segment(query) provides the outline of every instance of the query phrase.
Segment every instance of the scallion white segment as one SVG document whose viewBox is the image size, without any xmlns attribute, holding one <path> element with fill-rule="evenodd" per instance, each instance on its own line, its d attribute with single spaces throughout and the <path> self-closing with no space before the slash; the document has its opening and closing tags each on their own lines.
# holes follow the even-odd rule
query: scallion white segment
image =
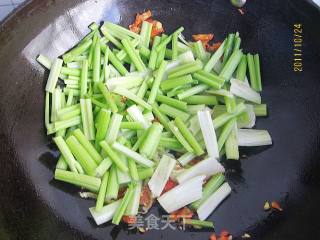
<svg viewBox="0 0 320 240">
<path fill-rule="evenodd" d="M 204 176 L 197 176 L 175 187 L 169 191 L 160 196 L 157 200 L 167 213 L 170 213 L 179 209 L 195 201 L 200 199 L 202 196 L 202 186 L 203 182 L 206 177 Z"/>
<path fill-rule="evenodd" d="M 209 156 L 218 159 L 219 157 L 219 152 L 216 134 L 215 131 L 210 113 L 208 110 L 204 110 L 206 111 L 199 111 L 198 114 L 198 118 L 201 130 L 205 143 L 207 151 Z"/>
<path fill-rule="evenodd" d="M 192 178 L 197 176 L 204 175 L 207 177 L 209 177 L 215 174 L 224 172 L 225 170 L 223 166 L 213 157 L 211 157 L 206 159 L 199 162 L 179 175 L 177 177 L 177 181 L 180 183 L 186 182 L 187 180 L 192 179 Z"/>
<path fill-rule="evenodd" d="M 237 96 L 254 103 L 261 104 L 261 97 L 259 93 L 255 91 L 251 88 L 244 82 L 233 78 L 233 79 L 230 80 L 231 83 L 230 92 Z"/>
<path fill-rule="evenodd" d="M 127 107 L 127 111 L 129 115 L 134 121 L 139 122 L 143 125 L 145 129 L 147 128 L 151 125 L 150 121 L 147 121 L 142 113 L 142 111 L 136 106 L 138 105 L 133 105 L 128 108 Z"/>
<path fill-rule="evenodd" d="M 176 162 L 176 160 L 166 155 L 163 155 L 154 173 L 148 183 L 148 185 L 152 193 L 153 197 L 159 197 L 161 194 L 168 180 L 171 173 L 175 166 Z"/>
<path fill-rule="evenodd" d="M 270 135 L 268 131 L 266 130 L 245 129 L 238 129 L 238 142 L 239 146 L 259 146 L 272 145 L 272 140 Z"/>
<path fill-rule="evenodd" d="M 218 206 L 231 192 L 231 188 L 228 183 L 224 183 L 224 184 L 220 186 L 216 192 L 215 192 L 202 204 L 200 206 L 197 210 L 197 213 L 200 220 L 205 220 Z"/>
<path fill-rule="evenodd" d="M 120 199 L 107 205 L 103 207 L 100 211 L 96 211 L 94 207 L 89 208 L 89 210 L 93 218 L 97 225 L 100 225 L 111 220 L 112 220 L 113 217 L 122 200 L 123 199 Z"/>
</svg>

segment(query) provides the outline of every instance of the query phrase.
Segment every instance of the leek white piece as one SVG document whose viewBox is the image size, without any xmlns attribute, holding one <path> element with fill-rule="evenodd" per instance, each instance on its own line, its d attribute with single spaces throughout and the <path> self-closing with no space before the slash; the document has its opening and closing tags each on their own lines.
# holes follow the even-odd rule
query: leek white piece
<svg viewBox="0 0 320 240">
<path fill-rule="evenodd" d="M 202 185 L 205 178 L 205 176 L 198 176 L 196 177 L 191 179 L 182 184 L 179 185 L 175 187 L 169 191 L 160 196 L 157 200 L 167 213 L 170 213 L 179 209 L 201 198 L 202 196 Z"/>
<path fill-rule="evenodd" d="M 220 60 L 218 60 L 216 64 L 213 66 L 213 70 L 217 73 L 219 74 L 221 72 L 223 65 L 222 66 L 222 61 Z"/>
<path fill-rule="evenodd" d="M 148 185 L 152 193 L 153 197 L 155 197 L 155 198 L 160 196 L 169 178 L 171 173 L 175 166 L 176 162 L 176 160 L 164 154 L 160 160 L 159 164 L 154 172 L 154 173 L 148 183 Z"/>
<path fill-rule="evenodd" d="M 95 206 L 90 208 L 89 209 L 90 212 L 93 218 L 97 225 L 100 225 L 109 221 L 112 220 L 113 216 L 114 215 L 122 200 L 123 199 L 120 199 L 107 205 L 103 207 L 100 211 L 96 211 L 95 208 Z"/>
<path fill-rule="evenodd" d="M 225 183 L 219 187 L 216 192 L 215 192 L 202 204 L 200 206 L 197 210 L 197 213 L 200 220 L 205 220 L 218 206 L 231 192 L 231 188 L 228 183 Z"/>
<path fill-rule="evenodd" d="M 198 118 L 201 130 L 206 147 L 209 157 L 213 157 L 217 159 L 219 158 L 219 152 L 216 134 L 215 131 L 210 113 L 208 110 L 204 110 L 206 111 L 199 111 L 198 114 Z"/>
<path fill-rule="evenodd" d="M 114 149 L 125 155 L 130 158 L 131 158 L 139 164 L 145 167 L 152 167 L 154 164 L 154 162 L 137 153 L 134 151 L 119 143 L 115 142 L 112 146 Z"/>
<path fill-rule="evenodd" d="M 224 172 L 225 170 L 223 166 L 213 157 L 211 157 L 206 159 L 199 162 L 179 175 L 177 176 L 177 180 L 180 184 L 184 182 L 197 176 L 204 175 L 208 178 L 209 177 L 215 174 Z"/>
<path fill-rule="evenodd" d="M 195 61 L 194 56 L 192 52 L 192 51 L 189 50 L 181 54 L 177 57 L 177 59 L 172 61 L 167 64 L 165 72 L 167 72 L 173 68 L 178 66 L 179 65 L 184 63 L 193 62 Z"/>
<path fill-rule="evenodd" d="M 231 98 L 235 96 L 230 92 L 224 89 L 219 89 L 221 90 L 211 90 L 207 91 L 208 93 L 219 96 L 227 97 Z"/>
<path fill-rule="evenodd" d="M 199 122 L 198 117 L 199 116 L 196 115 L 192 116 L 189 120 L 189 125 L 188 127 L 190 131 L 191 131 L 193 135 L 196 135 L 200 130 L 200 126 Z"/>
<path fill-rule="evenodd" d="M 97 195 L 96 193 L 88 192 L 79 192 L 79 196 L 84 199 L 97 199 Z"/>
<path fill-rule="evenodd" d="M 143 81 L 143 78 L 139 76 L 131 75 L 133 76 L 125 76 L 113 78 L 109 78 L 106 82 L 106 85 L 109 90 L 109 91 L 113 91 L 117 86 L 120 86 L 125 88 L 128 89 L 140 86 Z"/>
<path fill-rule="evenodd" d="M 247 104 L 246 103 L 246 108 L 245 112 L 247 113 L 247 117 L 248 117 L 247 121 L 241 121 L 241 116 L 240 119 L 236 122 L 238 122 L 238 128 L 253 128 L 255 126 L 256 120 L 256 116 L 254 112 L 254 108 L 253 105 Z"/>
<path fill-rule="evenodd" d="M 127 111 L 129 115 L 134 121 L 139 122 L 143 125 L 146 130 L 151 124 L 150 122 L 145 119 L 143 113 L 142 115 L 142 111 L 136 106 L 138 105 L 133 105 L 128 108 L 127 107 Z"/>
<path fill-rule="evenodd" d="M 147 121 L 148 122 L 150 123 L 151 122 L 155 119 L 153 114 L 150 110 L 150 112 L 148 112 L 145 114 L 143 114 L 144 117 Z"/>
<path fill-rule="evenodd" d="M 185 166 L 186 165 L 196 157 L 197 156 L 193 153 L 186 152 L 186 153 L 181 156 L 177 159 L 179 163 L 183 166 Z"/>
<path fill-rule="evenodd" d="M 238 142 L 239 146 L 257 146 L 272 145 L 272 140 L 270 135 L 267 130 L 244 129 L 243 129 L 238 129 Z"/>
<path fill-rule="evenodd" d="M 125 214 L 125 215 L 130 216 L 134 216 L 138 214 L 138 212 L 140 201 L 140 196 L 142 188 L 142 183 L 141 181 L 137 181 L 136 184 L 133 197 L 131 199 L 126 209 Z"/>
<path fill-rule="evenodd" d="M 261 97 L 259 93 L 255 91 L 242 81 L 233 78 L 229 81 L 231 82 L 230 92 L 237 96 L 254 103 L 261 104 Z"/>
</svg>

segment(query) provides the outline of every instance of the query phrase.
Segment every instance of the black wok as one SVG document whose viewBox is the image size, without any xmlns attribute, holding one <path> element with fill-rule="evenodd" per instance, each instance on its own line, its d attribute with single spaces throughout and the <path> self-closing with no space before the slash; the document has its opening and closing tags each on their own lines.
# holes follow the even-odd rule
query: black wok
<svg viewBox="0 0 320 240">
<path fill-rule="evenodd" d="M 262 96 L 269 109 L 269 117 L 260 119 L 257 123 L 257 128 L 266 129 L 271 133 L 274 143 L 272 147 L 249 150 L 242 149 L 241 153 L 247 156 L 238 162 L 224 161 L 224 165 L 228 167 L 227 178 L 233 188 L 232 194 L 209 218 L 215 222 L 216 232 L 226 228 L 236 237 L 240 238 L 243 233 L 247 232 L 255 239 L 320 239 L 319 207 L 320 197 L 320 110 L 320 36 L 319 32 L 320 12 L 316 6 L 305 0 L 248 0 L 244 9 L 246 14 L 242 15 L 226 0 L 195 0 L 191 1 L 175 0 L 99 0 L 93 1 L 67 0 L 35 0 L 29 2 L 5 20 L 1 25 L 0 40 L 0 151 L 0 239 L 147 239 L 208 239 L 210 233 L 206 231 L 181 232 L 177 230 L 151 231 L 145 234 L 130 234 L 124 229 L 107 224 L 97 227 L 91 218 L 88 209 L 95 202 L 78 198 L 77 188 L 53 180 L 53 172 L 57 155 L 50 138 L 45 135 L 44 126 L 44 83 L 49 73 L 36 63 L 36 56 L 40 53 L 52 58 L 61 54 L 71 47 L 87 32 L 87 25 L 94 21 L 108 20 L 127 26 L 133 19 L 135 13 L 148 9 L 152 10 L 156 18 L 164 24 L 166 31 L 170 32 L 179 26 L 184 26 L 188 37 L 193 33 L 214 32 L 217 40 L 223 40 L 229 32 L 239 31 L 243 41 L 243 48 L 248 52 L 259 52 L 261 56 L 264 89 Z M 296 22 L 303 25 L 303 72 L 294 72 L 293 67 L 293 26 Z M 278 200 L 284 209 L 284 212 L 263 212 L 263 205 L 266 200 Z M 152 212 L 159 212 L 157 206 Z"/>
</svg>

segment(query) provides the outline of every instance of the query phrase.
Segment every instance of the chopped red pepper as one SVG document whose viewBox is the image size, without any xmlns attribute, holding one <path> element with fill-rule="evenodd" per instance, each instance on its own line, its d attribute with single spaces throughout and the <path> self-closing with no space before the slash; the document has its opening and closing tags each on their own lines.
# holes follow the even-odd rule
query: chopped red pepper
<svg viewBox="0 0 320 240">
<path fill-rule="evenodd" d="M 217 238 L 215 234 L 216 233 L 212 233 L 210 236 L 210 240 L 217 240 Z"/>
<path fill-rule="evenodd" d="M 167 192 L 176 186 L 177 186 L 177 183 L 170 178 L 169 179 L 166 184 L 162 193 L 161 194 L 161 195 L 165 193 L 166 192 Z"/>
<path fill-rule="evenodd" d="M 154 201 L 152 197 L 152 194 L 147 184 L 143 186 L 142 189 L 140 197 L 140 205 L 142 205 L 145 213 L 152 207 Z"/>
<path fill-rule="evenodd" d="M 271 206 L 272 208 L 278 210 L 279 211 L 283 211 L 283 210 L 278 202 L 274 201 L 272 201 Z"/>
<path fill-rule="evenodd" d="M 211 45 L 208 44 L 206 47 L 207 51 L 211 52 L 215 52 L 221 45 L 223 43 L 219 42 L 216 42 L 218 43 L 214 43 Z"/>
<path fill-rule="evenodd" d="M 143 22 L 144 21 L 151 17 L 152 15 L 151 11 L 149 10 L 145 12 L 140 14 L 138 12 L 135 19 L 135 20 L 133 24 L 129 25 L 129 29 L 134 32 L 137 33 L 141 32 L 140 31 L 140 28 Z"/>
<path fill-rule="evenodd" d="M 222 230 L 220 234 L 220 237 L 229 237 L 230 233 L 228 231 L 224 230 Z"/>
<path fill-rule="evenodd" d="M 151 37 L 152 39 L 155 36 L 157 36 L 164 32 L 163 26 L 162 23 L 156 20 L 153 20 L 152 18 L 148 18 L 150 19 L 145 20 L 151 23 L 152 24 Z"/>
<path fill-rule="evenodd" d="M 137 220 L 136 216 L 123 216 L 122 219 L 123 222 L 127 224 L 131 224 L 129 225 L 135 224 Z"/>
<path fill-rule="evenodd" d="M 214 38 L 214 35 L 212 34 L 196 34 L 192 35 L 192 36 L 195 41 L 200 41 L 204 43 L 208 43 L 210 41 Z"/>
<path fill-rule="evenodd" d="M 178 210 L 171 213 L 169 217 L 170 217 L 171 220 L 176 221 L 180 220 L 181 218 L 190 219 L 192 218 L 194 213 L 188 208 L 186 207 L 183 208 Z"/>
</svg>

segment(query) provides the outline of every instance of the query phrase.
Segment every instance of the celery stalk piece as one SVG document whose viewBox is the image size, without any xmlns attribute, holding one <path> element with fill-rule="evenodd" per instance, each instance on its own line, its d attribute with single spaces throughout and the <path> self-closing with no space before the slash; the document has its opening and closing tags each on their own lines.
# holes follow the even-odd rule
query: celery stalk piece
<svg viewBox="0 0 320 240">
<path fill-rule="evenodd" d="M 126 50 L 124 49 L 123 49 L 121 50 L 120 51 L 116 53 L 117 58 L 121 61 L 125 61 L 125 59 L 129 58 L 130 61 L 130 57 L 127 54 Z M 130 41 L 132 42 L 131 43 L 134 48 L 137 47 L 140 42 L 139 39 L 134 39 Z"/>
<path fill-rule="evenodd" d="M 231 94 L 231 97 L 226 97 L 228 96 L 224 97 L 224 99 L 225 103 L 227 112 L 230 113 L 234 113 L 236 110 L 236 101 L 235 97 Z"/>
<path fill-rule="evenodd" d="M 166 130 L 170 132 L 171 131 L 169 126 L 168 123 L 170 121 L 168 117 L 160 111 L 158 106 L 155 102 L 152 106 L 152 111 L 157 118 L 164 127 Z"/>
<path fill-rule="evenodd" d="M 189 162 L 193 160 L 196 156 L 194 153 L 186 152 L 188 153 L 185 153 L 178 158 L 177 161 L 183 166 L 187 165 Z"/>
<path fill-rule="evenodd" d="M 96 83 L 100 81 L 100 77 L 101 63 L 101 53 L 100 44 L 100 40 L 99 37 L 96 43 L 94 47 L 93 45 L 93 59 L 92 63 L 93 69 L 93 82 Z"/>
<path fill-rule="evenodd" d="M 109 51 L 109 60 L 117 71 L 122 75 L 125 75 L 129 73 L 127 69 L 125 68 L 121 62 L 115 55 L 112 51 Z"/>
<path fill-rule="evenodd" d="M 109 41 L 115 46 L 120 49 L 124 48 L 123 47 L 119 40 L 118 40 L 111 34 L 107 31 L 106 32 L 105 28 L 101 27 L 101 31 L 107 40 Z"/>
<path fill-rule="evenodd" d="M 141 28 L 140 34 L 141 40 L 139 45 L 140 47 L 143 46 L 147 48 L 149 48 L 149 45 L 151 37 L 152 24 L 146 21 L 143 21 Z"/>
<path fill-rule="evenodd" d="M 135 187 L 133 196 L 129 202 L 124 214 L 124 215 L 129 216 L 134 216 L 138 214 L 139 207 L 140 203 L 140 197 L 142 189 L 142 183 L 141 181 L 137 181 Z"/>
<path fill-rule="evenodd" d="M 95 143 L 96 147 L 99 146 L 99 142 L 105 139 L 106 137 L 107 131 L 109 126 L 111 113 L 110 111 L 105 109 L 101 109 L 100 112 L 99 116 L 100 116 L 98 120 L 96 118 L 96 127 L 97 131 L 96 132 L 96 136 Z"/>
<path fill-rule="evenodd" d="M 114 149 L 132 159 L 139 164 L 145 167 L 151 167 L 155 164 L 152 161 L 139 154 L 127 147 L 119 143 L 116 142 L 112 144 L 113 149 Z"/>
<path fill-rule="evenodd" d="M 138 87 L 142 84 L 143 80 L 143 77 L 141 76 L 135 75 L 137 76 L 134 75 L 130 76 L 126 76 L 113 78 L 109 78 L 106 82 L 106 84 L 107 88 L 111 91 L 115 89 L 116 87 L 120 86 L 127 89 Z"/>
<path fill-rule="evenodd" d="M 166 104 L 161 104 L 159 108 L 159 109 L 162 113 L 167 115 L 173 118 L 178 117 L 180 117 L 184 122 L 188 120 L 190 116 L 189 114 L 174 107 L 170 106 Z"/>
<path fill-rule="evenodd" d="M 197 209 L 197 213 L 200 220 L 205 220 L 218 206 L 231 192 L 231 188 L 228 183 L 225 183 L 217 189 L 205 202 L 201 204 L 199 208 Z"/>
<path fill-rule="evenodd" d="M 60 130 L 69 128 L 75 126 L 79 125 L 81 122 L 81 117 L 79 116 L 77 116 L 66 120 L 58 121 L 56 121 L 53 125 L 53 127 L 52 132 L 48 131 L 49 133 L 50 134 L 54 132 L 56 132 Z"/>
<path fill-rule="evenodd" d="M 160 196 L 169 178 L 171 173 L 175 166 L 176 162 L 176 160 L 166 155 L 163 155 L 157 167 L 148 183 L 149 188 L 152 193 L 152 196 L 156 198 Z"/>
<path fill-rule="evenodd" d="M 110 78 L 111 70 L 108 64 L 109 60 L 110 48 L 107 48 L 105 52 L 104 53 L 104 59 L 103 68 L 104 78 L 104 82 L 106 82 L 108 78 L 109 79 Z"/>
<path fill-rule="evenodd" d="M 86 150 L 75 137 L 71 135 L 66 140 L 66 142 L 70 150 L 75 157 L 78 161 L 82 167 L 85 172 L 86 173 L 91 176 L 94 176 L 94 172 L 97 167 L 97 165 L 93 158 L 92 158 Z"/>
<path fill-rule="evenodd" d="M 112 200 L 117 199 L 118 196 L 119 186 L 118 178 L 117 173 L 117 169 L 115 165 L 112 165 L 110 171 L 110 173 L 108 181 L 107 189 L 105 199 L 106 202 L 110 202 Z"/>
<path fill-rule="evenodd" d="M 143 82 L 142 82 L 138 91 L 137 96 L 138 97 L 142 99 L 143 99 L 148 89 L 148 86 L 147 81 L 149 80 L 143 80 Z"/>
<path fill-rule="evenodd" d="M 127 161 L 130 174 L 132 180 L 134 181 L 138 181 L 139 179 L 139 177 L 136 163 L 133 159 L 129 158 L 127 158 Z M 130 142 L 126 140 L 126 145 L 127 147 L 131 147 L 131 143 Z"/>
<path fill-rule="evenodd" d="M 232 33 L 228 35 L 226 43 L 226 46 L 224 50 L 223 61 L 223 66 L 227 64 L 226 63 L 229 59 L 231 56 L 233 52 L 233 48 L 234 44 L 235 35 L 236 34 Z"/>
<path fill-rule="evenodd" d="M 262 116 L 263 116 L 263 117 L 268 115 L 267 112 L 267 105 L 265 104 L 260 104 L 256 105 L 257 104 L 253 105 L 254 112 L 257 117 Z"/>
<path fill-rule="evenodd" d="M 176 138 L 161 137 L 159 144 L 159 147 L 166 148 L 168 150 L 173 150 L 178 151 L 182 149 L 183 147 L 178 140 L 174 139 Z"/>
<path fill-rule="evenodd" d="M 62 60 L 58 58 L 54 60 L 50 69 L 50 72 L 45 89 L 48 92 L 53 93 L 56 87 L 57 82 L 62 68 L 63 60 Z"/>
<path fill-rule="evenodd" d="M 197 200 L 201 199 L 202 195 L 202 185 L 205 178 L 205 176 L 197 176 L 175 187 L 162 195 L 157 199 L 160 204 L 164 209 L 166 212 L 170 213 L 175 211 Z"/>
<path fill-rule="evenodd" d="M 253 89 L 259 92 L 262 91 L 261 75 L 260 68 L 260 61 L 259 54 L 255 54 L 253 58 L 254 62 L 255 74 L 255 80 L 254 84 L 251 84 Z"/>
<path fill-rule="evenodd" d="M 225 172 L 225 170 L 223 166 L 213 157 L 210 157 L 206 159 L 201 161 L 179 174 L 176 179 L 180 184 L 189 180 L 197 176 L 203 175 L 207 177 L 209 177 L 215 174 Z"/>
<path fill-rule="evenodd" d="M 237 123 L 235 123 L 227 139 L 226 138 L 225 147 L 226 155 L 227 159 L 239 160 L 239 156 L 238 139 L 238 130 Z"/>
<path fill-rule="evenodd" d="M 209 87 L 209 86 L 204 84 L 200 84 L 198 85 L 193 87 L 181 93 L 180 93 L 177 95 L 179 100 L 181 100 L 197 94 L 202 92 L 208 89 Z"/>
<path fill-rule="evenodd" d="M 184 123 L 179 117 L 176 117 L 175 119 L 175 123 L 182 135 L 193 149 L 197 156 L 204 154 L 204 152 L 200 145 L 199 145 L 197 141 Z"/>
<path fill-rule="evenodd" d="M 80 174 L 73 172 L 66 171 L 58 169 L 56 169 L 55 172 L 55 179 L 58 180 L 62 181 L 78 186 L 82 187 L 94 192 L 98 192 L 101 184 L 101 180 L 98 178 L 81 174 Z"/>
<path fill-rule="evenodd" d="M 238 129 L 238 142 L 239 146 L 259 146 L 272 145 L 272 140 L 270 134 L 265 130 L 245 129 Z"/>
<path fill-rule="evenodd" d="M 138 105 L 133 105 L 128 108 L 127 107 L 127 111 L 129 115 L 133 120 L 142 124 L 145 130 L 146 129 L 150 126 L 151 123 L 145 119 L 141 111 L 137 106 Z"/>
<path fill-rule="evenodd" d="M 95 133 L 93 120 L 92 105 L 91 99 L 80 99 L 80 103 L 81 113 L 82 123 L 84 134 L 88 139 L 89 140 L 94 140 L 95 138 Z"/>
<path fill-rule="evenodd" d="M 191 74 L 175 78 L 170 78 L 166 80 L 161 82 L 160 86 L 161 90 L 166 91 L 174 88 L 179 86 L 189 84 L 193 82 L 193 79 L 191 75 L 189 75 Z"/>
<path fill-rule="evenodd" d="M 50 93 L 48 92 L 46 92 L 45 99 L 45 125 L 47 130 L 51 129 L 52 128 L 52 124 L 50 124 Z"/>
<path fill-rule="evenodd" d="M 237 67 L 241 60 L 243 54 L 241 50 L 238 50 L 233 53 L 232 54 L 222 69 L 219 75 L 219 77 L 220 77 L 224 78 L 227 81 L 229 81 Z"/>
<path fill-rule="evenodd" d="M 235 79 L 231 79 L 231 83 L 230 92 L 237 96 L 249 101 L 252 102 L 259 104 L 261 103 L 261 95 L 252 89 L 245 83 L 239 80 Z"/>
<path fill-rule="evenodd" d="M 107 103 L 110 107 L 112 112 L 114 113 L 118 112 L 118 110 L 117 106 L 114 101 L 113 98 L 112 98 L 110 93 L 104 84 L 105 83 L 99 82 L 101 83 L 97 83 L 99 84 L 97 85 L 99 89 L 103 95 Z"/>
<path fill-rule="evenodd" d="M 190 145 L 187 141 L 183 136 L 177 127 L 174 123 L 173 121 L 172 121 L 168 123 L 168 125 L 170 129 L 170 130 L 177 139 L 181 144 L 188 152 L 192 152 L 194 151 Z"/>
<path fill-rule="evenodd" d="M 127 53 L 134 65 L 140 73 L 146 70 L 146 67 L 143 62 L 139 55 L 135 50 L 135 49 L 132 44 L 128 39 L 122 39 L 121 41 Z"/>
<path fill-rule="evenodd" d="M 151 91 L 149 96 L 148 101 L 149 104 L 153 104 L 155 102 L 156 96 L 160 86 L 160 84 L 163 78 L 166 66 L 167 66 L 167 62 L 165 61 L 163 61 L 160 66 L 157 73 L 152 86 Z M 151 110 L 150 108 L 149 110 Z"/>
<path fill-rule="evenodd" d="M 140 180 L 144 180 L 151 177 L 153 175 L 154 169 L 152 168 L 139 168 L 138 171 L 139 178 Z"/>
<path fill-rule="evenodd" d="M 143 130 L 144 128 L 143 124 L 139 122 L 121 122 L 120 128 L 123 129 L 139 130 Z"/>
<path fill-rule="evenodd" d="M 70 107 L 71 106 L 73 102 L 74 96 L 73 90 L 71 90 L 68 94 L 67 102 L 66 103 L 66 107 Z"/>
<path fill-rule="evenodd" d="M 151 70 L 155 70 L 157 57 L 158 54 L 156 49 L 160 42 L 161 38 L 159 36 L 155 36 L 154 39 L 151 51 L 149 58 L 149 61 L 148 66 Z"/>
<path fill-rule="evenodd" d="M 101 140 L 100 145 L 102 148 L 112 161 L 121 171 L 126 172 L 128 171 L 128 168 L 123 162 L 118 155 L 111 147 L 106 141 L 102 141 Z"/>
<path fill-rule="evenodd" d="M 113 217 L 112 222 L 114 224 L 118 226 L 127 208 L 129 203 L 134 195 L 135 190 L 136 186 L 135 184 L 130 184 L 124 196 L 122 201 L 121 201 L 120 205 L 117 209 Z"/>
<path fill-rule="evenodd" d="M 83 98 L 85 98 L 83 97 L 87 94 L 88 82 L 88 60 L 86 59 L 84 60 L 83 61 L 81 73 L 80 84 L 80 97 Z"/>
<path fill-rule="evenodd" d="M 186 63 L 172 69 L 168 72 L 168 78 L 180 77 L 181 76 L 196 72 L 202 69 L 203 66 L 201 61 L 199 60 L 194 61 L 196 62 L 192 62 Z"/>
<path fill-rule="evenodd" d="M 208 228 L 212 228 L 213 229 L 214 227 L 213 222 L 209 221 L 205 221 L 194 219 L 189 219 L 183 218 L 182 221 L 182 223 L 184 227 L 189 226 L 191 226 L 196 229 Z"/>
<path fill-rule="evenodd" d="M 211 71 L 216 64 L 222 56 L 224 53 L 226 42 L 226 40 L 224 40 L 224 41 L 211 57 L 207 63 L 206 63 L 204 67 L 204 71 L 208 72 L 212 72 Z"/>
<path fill-rule="evenodd" d="M 222 148 L 231 132 L 234 128 L 235 123 L 236 125 L 236 121 L 237 119 L 235 118 L 233 118 L 227 122 L 223 128 L 218 140 L 218 147 L 220 152 Z"/>
<path fill-rule="evenodd" d="M 137 34 L 123 27 L 122 27 L 119 25 L 109 22 L 105 22 L 101 28 L 102 31 L 102 29 L 109 30 L 120 33 L 124 35 L 126 35 L 133 38 L 137 38 L 140 39 L 140 36 Z"/>
<path fill-rule="evenodd" d="M 237 68 L 236 75 L 236 79 L 241 80 L 239 81 L 244 81 L 246 76 L 247 66 L 247 59 L 246 55 L 243 55 L 239 64 Z"/>
<path fill-rule="evenodd" d="M 100 225 L 109 221 L 112 220 L 113 217 L 116 211 L 119 207 L 121 203 L 122 199 L 117 200 L 103 207 L 100 211 L 96 211 L 95 207 L 88 208 L 93 218 L 97 225 Z"/>
<path fill-rule="evenodd" d="M 70 150 L 68 146 L 64 140 L 61 136 L 60 136 L 53 138 L 54 141 L 61 153 L 70 170 L 73 172 L 78 173 L 78 171 L 76 167 L 76 161 Z"/>
<path fill-rule="evenodd" d="M 112 163 L 113 162 L 109 159 L 111 158 L 106 158 L 104 159 L 103 159 L 101 163 L 99 165 L 95 170 L 95 172 L 94 176 L 99 177 L 97 178 L 102 178 L 102 177 L 107 170 L 111 167 Z"/>
<path fill-rule="evenodd" d="M 203 189 L 203 194 L 202 198 L 198 200 L 191 204 L 191 207 L 196 210 L 214 193 L 222 184 L 224 182 L 225 178 L 223 173 L 220 173 L 213 175 L 210 179 L 205 185 Z"/>
<path fill-rule="evenodd" d="M 163 126 L 161 124 L 157 123 L 153 123 L 150 127 L 148 131 L 148 133 L 144 140 L 141 144 L 139 149 L 140 154 L 148 158 L 151 158 L 153 154 L 153 153 L 158 146 L 160 141 L 161 134 L 163 130 Z"/>
<path fill-rule="evenodd" d="M 56 165 L 56 169 L 65 170 L 69 169 L 68 168 L 68 165 L 63 156 L 64 155 L 60 155 L 60 156 Z"/>
<path fill-rule="evenodd" d="M 207 76 L 203 74 L 201 74 L 202 72 L 200 71 L 197 72 L 193 74 L 193 78 L 200 81 L 201 82 L 215 89 L 220 89 L 224 83 L 224 80 L 221 78 L 212 74 L 204 72 L 203 70 L 203 73 L 210 74 L 210 76 Z"/>
<path fill-rule="evenodd" d="M 173 60 L 177 59 L 178 53 L 178 38 L 179 34 L 175 33 L 174 33 L 172 37 L 172 52 L 171 59 Z"/>
<path fill-rule="evenodd" d="M 246 105 L 243 103 L 239 103 L 236 107 L 236 108 L 235 112 L 231 114 L 229 113 L 223 113 L 214 119 L 213 122 L 214 128 L 217 129 L 221 127 L 225 124 L 231 119 L 235 117 L 237 117 L 247 109 Z"/>
<path fill-rule="evenodd" d="M 211 117 L 210 112 L 207 110 L 203 111 L 198 112 L 198 118 L 201 130 L 205 144 L 209 157 L 214 157 L 212 158 L 218 159 L 219 157 L 219 152 L 217 139 L 214 126 Z"/>
<path fill-rule="evenodd" d="M 250 81 L 251 85 L 251 89 L 252 87 L 254 90 L 254 86 L 256 86 L 256 70 L 255 66 L 254 59 L 253 55 L 252 55 L 248 53 L 247 55 L 247 59 L 249 74 Z"/>
<path fill-rule="evenodd" d="M 105 172 L 101 181 L 100 189 L 99 190 L 97 199 L 96 204 L 95 210 L 99 212 L 103 207 L 104 202 L 106 193 L 107 186 L 108 184 L 109 172 Z"/>
<path fill-rule="evenodd" d="M 144 108 L 148 110 L 150 110 L 152 109 L 150 105 L 142 99 L 138 97 L 134 94 L 128 90 L 120 86 L 118 86 L 111 92 L 113 92 L 119 95 L 124 96 L 129 99 L 135 102 Z"/>
<path fill-rule="evenodd" d="M 187 104 L 202 105 L 200 104 L 211 105 L 217 105 L 218 103 L 217 98 L 215 96 L 205 95 L 195 95 L 193 96 L 189 96 L 188 98 L 184 99 L 184 103 L 185 101 Z"/>
<path fill-rule="evenodd" d="M 60 110 L 61 106 L 61 98 L 62 90 L 59 88 L 55 88 L 52 94 L 52 98 L 51 115 L 51 121 L 53 122 L 57 121 L 57 116 L 56 116 L 58 111 Z"/>
<path fill-rule="evenodd" d="M 89 39 L 82 42 L 75 47 L 71 50 L 63 55 L 62 57 L 64 62 L 67 63 L 74 61 L 76 57 L 80 55 L 84 52 L 86 51 L 91 47 L 92 41 L 93 40 Z"/>
<path fill-rule="evenodd" d="M 97 164 L 100 164 L 102 160 L 103 160 L 101 156 L 97 151 L 92 144 L 85 136 L 80 129 L 77 129 L 72 132 L 72 133 L 77 139 L 84 148 L 94 160 Z"/>
<path fill-rule="evenodd" d="M 157 94 L 156 96 L 156 100 L 159 102 L 166 104 L 172 107 L 174 107 L 180 110 L 185 111 L 187 110 L 187 103 L 176 99 L 165 96 L 166 95 Z"/>
<path fill-rule="evenodd" d="M 166 49 L 166 47 L 163 48 L 158 52 L 157 57 L 156 64 L 156 68 L 159 68 L 160 64 L 164 61 Z M 166 39 L 169 37 L 165 34 L 162 34 L 161 38 L 161 42 L 166 41 Z"/>
</svg>

